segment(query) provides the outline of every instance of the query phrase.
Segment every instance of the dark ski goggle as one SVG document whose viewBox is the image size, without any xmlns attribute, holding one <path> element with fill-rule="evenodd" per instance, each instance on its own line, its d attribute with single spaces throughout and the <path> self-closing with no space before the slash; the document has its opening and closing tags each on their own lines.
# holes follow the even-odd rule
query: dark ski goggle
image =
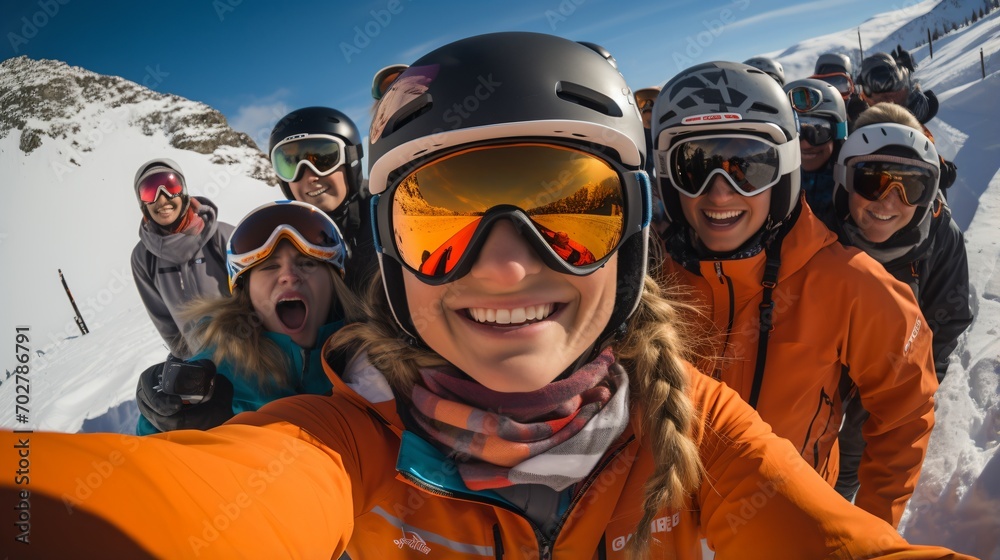
<svg viewBox="0 0 1000 560">
<path fill-rule="evenodd" d="M 843 139 L 847 137 L 846 122 L 835 122 L 821 116 L 803 115 L 799 115 L 800 129 L 800 137 L 804 138 L 808 143 L 814 146 L 819 146 L 828 142 L 834 139 Z"/>
<path fill-rule="evenodd" d="M 303 255 L 331 264 L 344 275 L 345 246 L 341 234 L 335 223 L 323 212 L 317 208 L 301 202 L 285 200 L 267 204 L 256 209 L 243 218 L 232 233 L 227 248 L 227 266 L 231 292 L 235 287 L 240 276 L 269 257 L 282 239 L 288 240 Z"/>
<path fill-rule="evenodd" d="M 869 95 L 899 91 L 906 87 L 906 79 L 902 72 L 898 69 L 891 68 L 887 66 L 877 66 L 862 74 L 860 78 L 863 94 Z"/>
<path fill-rule="evenodd" d="M 742 196 L 755 196 L 778 183 L 782 175 L 789 173 L 799 166 L 800 153 L 798 142 L 788 142 L 778 145 L 757 136 L 736 134 L 726 134 L 695 137 L 675 143 L 667 153 L 668 177 L 674 188 L 687 197 L 694 198 L 703 195 L 715 175 L 722 175 Z"/>
<path fill-rule="evenodd" d="M 845 184 L 847 191 L 855 193 L 870 201 L 878 201 L 886 197 L 893 190 L 898 192 L 903 202 L 909 206 L 927 206 L 935 195 L 939 176 L 939 170 L 926 162 L 905 158 L 875 154 L 853 158 L 847 162 Z"/>
<path fill-rule="evenodd" d="M 175 173 L 163 171 L 155 173 L 143 178 L 138 185 L 137 190 L 140 201 L 146 204 L 151 204 L 155 202 L 161 192 L 168 199 L 172 199 L 184 193 L 184 184 L 181 178 Z"/>
<path fill-rule="evenodd" d="M 468 274 L 495 221 L 509 219 L 551 269 L 567 274 L 586 275 L 600 268 L 628 237 L 641 231 L 649 222 L 649 185 L 645 173 L 625 170 L 616 162 L 576 148 L 548 143 L 518 143 L 465 148 L 423 163 L 391 180 L 386 192 L 373 200 L 382 251 L 427 284 L 437 285 L 449 282 Z"/>
<path fill-rule="evenodd" d="M 346 145 L 341 138 L 329 135 L 311 134 L 291 137 L 280 142 L 271 150 L 270 159 L 274 170 L 279 178 L 286 182 L 292 182 L 301 176 L 303 166 L 307 166 L 318 176 L 322 177 L 331 174 L 344 164 Z"/>
<path fill-rule="evenodd" d="M 832 73 L 822 73 L 811 76 L 809 78 L 822 80 L 834 86 L 840 93 L 846 102 L 855 91 L 855 85 L 853 80 L 847 73 L 841 72 L 834 72 Z"/>
</svg>

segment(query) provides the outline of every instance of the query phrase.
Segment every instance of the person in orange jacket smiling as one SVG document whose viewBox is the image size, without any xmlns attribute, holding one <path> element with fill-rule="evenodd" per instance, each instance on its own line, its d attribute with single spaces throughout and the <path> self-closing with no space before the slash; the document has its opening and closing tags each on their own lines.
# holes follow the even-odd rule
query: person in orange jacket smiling
<svg viewBox="0 0 1000 560">
<path fill-rule="evenodd" d="M 104 434 L 31 434 L 30 553 L 51 556 L 99 541 L 102 554 L 121 557 L 334 557 L 346 550 L 352 558 L 699 558 L 702 534 L 723 558 L 961 558 L 945 548 L 909 545 L 887 524 L 844 501 L 730 389 L 695 370 L 685 359 L 686 340 L 676 306 L 646 273 L 651 192 L 644 170 L 643 130 L 623 76 L 592 48 L 562 38 L 532 33 L 499 33 L 468 38 L 436 49 L 409 66 L 398 83 L 421 83 L 424 91 L 390 89 L 383 98 L 395 108 L 369 145 L 382 283 L 369 291 L 370 320 L 346 327 L 327 343 L 327 351 L 358 350 L 342 381 L 327 363 L 334 394 L 289 396 L 206 432 L 178 431 L 139 438 Z M 420 271 L 423 249 L 473 223 L 477 230 L 444 270 Z M 454 131 L 440 132 L 441 113 L 468 99 L 471 75 L 500 84 Z M 562 259 L 539 228 L 566 232 L 593 253 L 596 262 L 577 265 Z M 18 483 L 0 478 L 4 503 L 17 504 Z M 20 434 L 5 434 L 0 444 L 12 446 Z M 422 238 L 406 245 L 403 235 Z"/>
<path fill-rule="evenodd" d="M 788 98 L 770 77 L 748 66 L 723 61 L 694 66 L 678 74 L 664 87 L 654 106 L 654 140 L 657 175 L 672 223 L 665 236 L 665 277 L 691 289 L 693 299 L 705 309 L 701 320 L 721 336 L 720 358 L 702 368 L 737 391 L 779 435 L 789 439 L 805 460 L 833 486 L 838 477 L 838 433 L 843 418 L 841 389 L 854 384 L 870 416 L 862 431 L 868 448 L 859 468 L 860 487 L 854 503 L 895 526 L 915 488 L 934 421 L 933 394 L 937 387 L 931 349 L 932 335 L 910 290 L 870 257 L 855 249 L 845 249 L 803 202 L 800 192 L 798 123 Z"/>
</svg>

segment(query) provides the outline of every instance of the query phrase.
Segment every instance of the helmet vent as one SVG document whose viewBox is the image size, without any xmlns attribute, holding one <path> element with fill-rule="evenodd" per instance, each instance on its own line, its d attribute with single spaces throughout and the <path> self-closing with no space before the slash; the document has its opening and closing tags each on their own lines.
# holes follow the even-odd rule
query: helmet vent
<svg viewBox="0 0 1000 560">
<path fill-rule="evenodd" d="M 381 135 L 382 138 L 387 137 L 407 124 L 430 110 L 433 104 L 432 99 L 430 94 L 424 93 L 411 100 L 400 108 L 388 119 Z"/>
<path fill-rule="evenodd" d="M 677 117 L 677 113 L 674 111 L 670 110 L 662 116 L 659 120 L 659 124 L 662 124 L 669 120 L 673 119 Z"/>
<path fill-rule="evenodd" d="M 611 98 L 599 92 L 585 86 L 570 82 L 559 81 L 556 86 L 556 95 L 562 100 L 577 104 L 598 112 L 602 114 L 614 117 L 622 117 L 623 113 L 619 105 Z"/>
<path fill-rule="evenodd" d="M 755 102 L 750 107 L 749 111 L 756 111 L 776 115 L 779 113 L 779 110 L 773 106 L 761 103 Z"/>
</svg>

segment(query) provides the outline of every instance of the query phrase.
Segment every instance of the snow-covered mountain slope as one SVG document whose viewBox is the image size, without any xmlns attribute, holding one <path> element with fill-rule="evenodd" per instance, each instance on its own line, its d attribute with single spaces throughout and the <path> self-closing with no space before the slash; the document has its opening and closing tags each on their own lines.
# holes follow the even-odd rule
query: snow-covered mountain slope
<svg viewBox="0 0 1000 560">
<path fill-rule="evenodd" d="M 0 300 L 0 332 L 10 333 L 11 351 L 0 354 L 0 366 L 7 372 L 14 370 L 14 325 L 31 327 L 31 348 L 46 354 L 33 356 L 34 406 L 52 412 L 35 416 L 38 428 L 77 431 L 85 418 L 105 413 L 109 407 L 134 396 L 134 384 L 121 379 L 134 377 L 145 364 L 161 360 L 166 351 L 139 300 L 130 269 L 130 254 L 137 241 L 141 216 L 131 185 L 138 166 L 153 157 L 170 157 L 182 166 L 192 195 L 209 196 L 219 207 L 221 220 L 234 223 L 256 206 L 280 196 L 269 164 L 247 135 L 230 130 L 220 113 L 203 104 L 156 92 L 124 79 L 100 75 L 56 61 L 39 61 L 20 57 L 0 63 L 0 262 L 5 263 Z M 91 333 L 84 338 L 66 339 L 81 334 L 72 319 L 73 312 L 57 273 L 61 268 Z M 0 386 L 0 410 L 13 405 L 13 383 Z M 11 425 L 13 412 L 0 419 L 0 424 Z M 66 398 L 79 406 L 66 406 Z"/>
</svg>

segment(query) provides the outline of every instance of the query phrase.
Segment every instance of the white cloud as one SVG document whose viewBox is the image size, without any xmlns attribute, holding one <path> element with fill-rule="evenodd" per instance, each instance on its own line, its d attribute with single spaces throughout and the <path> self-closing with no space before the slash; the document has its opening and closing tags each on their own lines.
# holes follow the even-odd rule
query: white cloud
<svg viewBox="0 0 1000 560">
<path fill-rule="evenodd" d="M 270 132 L 276 122 L 282 117 L 291 111 L 291 107 L 283 100 L 290 92 L 286 89 L 281 89 L 266 97 L 255 100 L 238 108 L 234 117 L 228 120 L 230 125 L 234 130 L 247 133 L 258 145 L 262 150 L 266 150 Z"/>
<path fill-rule="evenodd" d="M 798 4 L 787 7 L 769 11 L 736 21 L 727 25 L 726 29 L 731 30 L 783 17 L 791 16 L 806 13 L 810 13 L 815 14 L 818 10 L 829 9 L 834 6 L 838 9 L 842 8 L 845 2 L 833 5 L 827 0 L 815 0 L 811 2 Z M 860 1 L 858 0 L 852 0 L 848 3 Z"/>
</svg>

